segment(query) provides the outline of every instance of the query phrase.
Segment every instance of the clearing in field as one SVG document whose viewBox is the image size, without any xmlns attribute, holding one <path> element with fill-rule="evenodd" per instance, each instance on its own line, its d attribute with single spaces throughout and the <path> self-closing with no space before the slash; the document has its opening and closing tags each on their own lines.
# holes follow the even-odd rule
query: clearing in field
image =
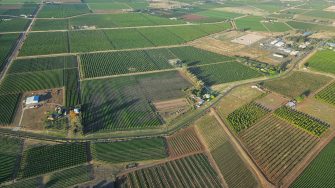
<svg viewBox="0 0 335 188">
<path fill-rule="evenodd" d="M 85 128 L 84 132 L 88 133 L 89 132 L 117 130 L 136 129 L 155 127 L 163 123 L 161 118 L 154 110 L 153 102 L 156 101 L 180 98 L 184 96 L 182 89 L 184 89 L 191 86 L 191 84 L 180 76 L 178 72 L 174 71 L 169 72 L 149 74 L 135 76 L 119 77 L 110 79 L 90 80 L 82 82 L 83 121 Z"/>
<path fill-rule="evenodd" d="M 190 128 L 185 129 L 178 132 L 167 138 L 169 157 L 172 158 L 189 154 L 193 153 L 200 152 L 204 149 L 200 141 L 197 136 L 196 131 L 195 133 L 194 127 L 190 127 Z"/>
<path fill-rule="evenodd" d="M 161 187 L 207 187 L 223 187 L 221 181 L 213 168 L 208 160 L 206 155 L 202 154 L 198 154 L 186 157 L 171 161 L 151 167 L 138 170 L 129 173 L 118 179 L 119 187 L 148 187 L 152 188 Z"/>
<path fill-rule="evenodd" d="M 303 131 L 272 115 L 270 115 L 248 129 L 241 132 L 239 136 L 240 136 L 251 155 L 253 159 L 272 183 L 278 184 L 303 158 L 316 144 L 319 139 Z"/>
<path fill-rule="evenodd" d="M 335 139 L 333 139 L 320 153 L 308 166 L 296 180 L 291 184 L 290 188 L 297 188 L 309 186 L 312 187 L 334 187 L 335 185 L 333 178 L 335 176 L 334 169 L 335 168 L 333 160 L 335 157 Z"/>
<path fill-rule="evenodd" d="M 322 102 L 311 97 L 311 98 L 306 99 L 303 103 L 298 104 L 296 108 L 297 110 L 305 113 L 315 117 L 324 121 L 327 123 L 329 123 L 333 128 L 335 125 L 335 118 L 334 113 L 335 115 L 335 109 L 332 105 Z M 335 95 L 335 91 L 334 94 L 331 96 L 334 96 Z"/>
<path fill-rule="evenodd" d="M 323 50 L 319 51 L 309 59 L 305 65 L 309 67 L 318 71 L 320 71 L 335 74 L 335 51 L 333 50 Z"/>
<path fill-rule="evenodd" d="M 335 6 L 331 6 L 325 9 L 323 10 L 326 11 L 335 12 Z"/>
<path fill-rule="evenodd" d="M 242 36 L 231 41 L 232 42 L 244 45 L 250 45 L 256 42 L 257 42 L 262 39 L 266 37 L 260 35 L 254 34 L 247 34 L 243 36 Z"/>
<path fill-rule="evenodd" d="M 228 115 L 237 109 L 246 104 L 249 103 L 262 95 L 264 95 L 264 92 L 258 89 L 254 88 L 250 85 L 243 85 L 245 86 L 240 86 L 236 88 L 235 88 L 225 96 L 220 101 L 216 107 L 217 110 L 222 118 L 227 118 Z"/>
<path fill-rule="evenodd" d="M 263 16 L 266 12 L 260 9 L 255 8 L 257 7 L 247 6 L 240 6 L 236 7 L 231 7 L 217 8 L 216 10 L 224 11 L 229 12 L 237 13 L 239 14 L 243 14 L 247 15 L 248 14 L 258 16 Z"/>
<path fill-rule="evenodd" d="M 164 120 L 166 122 L 175 118 L 185 113 L 191 109 L 191 105 L 190 104 L 186 98 L 181 98 L 177 99 L 167 100 L 154 102 L 153 104 L 156 110 L 159 114 Z"/>
<path fill-rule="evenodd" d="M 105 162 L 110 163 L 123 163 L 127 162 L 127 163 L 143 161 L 148 160 L 157 160 L 161 159 L 166 158 L 168 154 L 164 138 L 152 138 L 150 139 L 136 139 L 127 141 L 106 143 L 91 143 L 91 147 L 93 154 L 93 158 L 96 160 Z"/>
<path fill-rule="evenodd" d="M 256 100 L 255 102 L 262 105 L 263 106 L 268 109 L 273 110 L 274 110 L 282 106 L 288 102 L 290 100 L 281 95 L 273 92 L 270 92 L 270 93 L 263 97 Z"/>
<path fill-rule="evenodd" d="M 304 72 L 292 72 L 294 73 L 286 77 L 274 80 L 264 82 L 264 86 L 267 88 L 276 92 L 287 96 L 293 98 L 303 95 L 308 96 L 326 84 L 331 80 L 331 78 L 326 76 L 320 75 Z"/>
<path fill-rule="evenodd" d="M 215 162 L 222 174 L 225 180 L 229 187 L 237 188 L 242 187 L 257 187 L 258 185 L 257 181 L 250 170 L 247 167 L 244 161 L 243 161 L 230 143 L 222 127 L 217 121 L 214 116 L 207 115 L 199 119 L 196 123 L 196 129 L 202 139 L 203 139 L 206 146 L 209 150 Z"/>
</svg>

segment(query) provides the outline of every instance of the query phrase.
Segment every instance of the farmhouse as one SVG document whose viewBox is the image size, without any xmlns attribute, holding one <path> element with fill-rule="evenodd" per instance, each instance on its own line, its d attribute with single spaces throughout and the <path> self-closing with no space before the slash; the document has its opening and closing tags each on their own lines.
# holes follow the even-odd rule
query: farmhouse
<svg viewBox="0 0 335 188">
<path fill-rule="evenodd" d="M 25 102 L 26 105 L 38 104 L 39 102 L 39 96 L 30 96 L 32 97 L 28 97 Z"/>
</svg>

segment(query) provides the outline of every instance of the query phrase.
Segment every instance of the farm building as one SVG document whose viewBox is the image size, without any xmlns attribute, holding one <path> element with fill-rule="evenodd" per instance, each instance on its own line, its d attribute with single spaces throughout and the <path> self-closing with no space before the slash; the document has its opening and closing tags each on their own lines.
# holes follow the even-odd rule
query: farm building
<svg viewBox="0 0 335 188">
<path fill-rule="evenodd" d="M 25 104 L 28 105 L 35 104 L 39 103 L 39 96 L 30 96 L 32 97 L 28 97 L 26 100 Z"/>
</svg>

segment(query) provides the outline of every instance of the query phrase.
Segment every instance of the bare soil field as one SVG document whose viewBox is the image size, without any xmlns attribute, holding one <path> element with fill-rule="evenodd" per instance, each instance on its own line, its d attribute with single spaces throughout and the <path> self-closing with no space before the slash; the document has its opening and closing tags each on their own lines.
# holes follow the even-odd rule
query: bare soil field
<svg viewBox="0 0 335 188">
<path fill-rule="evenodd" d="M 277 65 L 282 62 L 271 57 L 273 52 L 264 50 L 259 47 L 258 42 L 254 42 L 256 43 L 251 45 L 246 45 L 239 43 L 231 42 L 239 37 L 243 37 L 247 33 L 235 31 L 231 31 L 226 33 L 218 34 L 212 37 L 205 37 L 191 42 L 190 44 L 198 48 L 206 50 L 225 55 L 230 56 L 235 56 L 248 57 L 259 61 L 268 63 L 273 65 Z M 260 36 L 264 36 L 264 39 L 270 35 L 267 33 L 252 32 L 247 34 L 255 35 Z"/>
<path fill-rule="evenodd" d="M 215 10 L 231 12 L 235 13 L 244 14 L 249 14 L 257 16 L 262 16 L 266 15 L 266 12 L 262 11 L 259 9 L 254 8 L 249 6 L 242 6 L 238 7 L 228 7 L 213 9 Z"/>
<path fill-rule="evenodd" d="M 257 89 L 251 87 L 251 85 L 246 85 L 237 88 L 232 91 L 220 101 L 220 103 L 216 106 L 218 112 L 220 113 L 221 117 L 225 118 L 232 112 L 245 104 L 247 104 L 264 93 L 262 92 Z"/>
<path fill-rule="evenodd" d="M 184 20 L 189 21 L 196 21 L 201 20 L 205 18 L 207 17 L 205 17 L 200 15 L 192 14 L 187 14 L 189 15 L 184 15 L 183 18 Z"/>
<path fill-rule="evenodd" d="M 311 38 L 320 39 L 330 39 L 335 37 L 335 33 L 333 32 L 317 32 L 310 36 Z M 335 22 L 333 24 L 335 27 Z"/>
<path fill-rule="evenodd" d="M 330 124 L 334 129 L 335 127 L 335 115 L 334 117 L 335 111 L 335 107 L 331 105 L 317 100 L 313 97 L 309 97 L 303 102 L 297 105 L 297 110 L 301 111 L 317 118 L 321 119 L 326 122 Z"/>
<path fill-rule="evenodd" d="M 270 93 L 264 97 L 261 98 L 255 101 L 256 103 L 260 104 L 265 107 L 271 110 L 274 110 L 280 107 L 285 104 L 290 100 L 279 94 L 272 92 Z"/>
<path fill-rule="evenodd" d="M 186 98 L 179 98 L 179 99 L 175 99 L 171 100 L 154 102 L 154 105 L 156 109 L 159 113 L 161 117 L 165 120 L 169 120 L 170 119 L 186 112 L 190 109 L 190 106 Z"/>
<path fill-rule="evenodd" d="M 323 10 L 326 11 L 335 12 L 335 6 L 331 6 L 325 9 Z"/>
<path fill-rule="evenodd" d="M 181 8 L 183 6 L 188 4 L 184 3 L 183 3 L 175 1 L 159 0 L 153 0 L 149 2 L 149 6 L 150 8 L 159 9 L 168 9 Z"/>
<path fill-rule="evenodd" d="M 266 37 L 264 37 L 264 36 L 251 33 L 249 34 L 247 34 L 238 38 L 232 40 L 231 42 L 232 42 L 244 45 L 250 45 Z"/>
</svg>

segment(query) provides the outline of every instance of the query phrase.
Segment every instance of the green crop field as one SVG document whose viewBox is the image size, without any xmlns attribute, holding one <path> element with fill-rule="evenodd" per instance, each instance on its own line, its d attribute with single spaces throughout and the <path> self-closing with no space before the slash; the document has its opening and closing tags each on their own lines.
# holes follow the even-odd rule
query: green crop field
<svg viewBox="0 0 335 188">
<path fill-rule="evenodd" d="M 0 86 L 0 93 L 6 94 L 7 93 L 16 93 L 30 91 L 46 89 L 62 87 L 64 82 L 63 80 L 64 75 L 63 70 L 52 70 L 50 71 L 31 72 L 16 74 L 8 74 L 4 79 Z"/>
<path fill-rule="evenodd" d="M 319 51 L 314 55 L 307 61 L 309 67 L 318 71 L 320 71 L 335 74 L 335 51 L 331 50 L 323 50 Z"/>
<path fill-rule="evenodd" d="M 28 25 L 29 21 L 28 19 L 17 18 L 5 17 L 0 16 L 0 32 L 8 32 L 23 31 L 25 30 L 27 25 Z"/>
<path fill-rule="evenodd" d="M 20 73 L 31 72 L 47 71 L 59 69 L 66 69 L 77 68 L 77 61 L 75 56 L 61 56 L 59 57 L 49 57 L 41 58 L 23 59 L 19 59 L 14 61 L 11 65 L 8 71 L 8 74 Z"/>
<path fill-rule="evenodd" d="M 68 24 L 69 24 L 67 19 L 37 19 L 34 23 L 33 27 L 32 28 L 33 31 L 38 31 L 55 30 L 64 30 L 68 29 Z"/>
<path fill-rule="evenodd" d="M 17 34 L 8 34 L 4 35 L 0 35 L 0 66 L 0 70 L 2 70 L 7 57 L 11 51 L 12 47 L 13 48 L 16 41 L 19 35 Z"/>
<path fill-rule="evenodd" d="M 236 62 L 232 62 L 231 61 L 227 62 L 218 64 L 195 67 L 193 67 L 189 68 L 189 70 L 207 85 L 211 86 L 214 85 L 230 82 L 255 78 L 262 76 L 262 74 L 242 64 Z"/>
<path fill-rule="evenodd" d="M 292 21 L 288 21 L 287 24 L 288 24 L 292 27 L 299 30 L 304 30 L 321 31 L 319 30 L 324 31 L 335 31 L 335 27 L 325 25 L 317 24 L 308 23 L 304 22 Z"/>
<path fill-rule="evenodd" d="M 182 62 L 188 66 L 192 66 L 203 65 L 208 64 L 221 62 L 228 61 L 235 59 L 236 58 L 222 55 L 208 51 L 203 50 L 189 46 L 185 46 L 187 47 L 180 47 L 170 48 L 169 50 L 173 53 L 175 57 L 179 58 Z"/>
<path fill-rule="evenodd" d="M 6 125 L 11 124 L 15 115 L 16 111 L 21 95 L 19 94 L 8 94 L 6 95 L 0 95 L 0 125 Z"/>
<path fill-rule="evenodd" d="M 248 129 L 242 131 L 239 135 L 248 150 L 262 171 L 270 181 L 276 184 L 282 180 L 305 156 L 317 143 L 319 139 L 316 137 L 306 133 L 306 132 L 294 127 L 283 120 L 273 115 L 270 115 L 260 121 Z"/>
<path fill-rule="evenodd" d="M 323 86 L 328 83 L 331 79 L 330 77 L 314 74 L 303 72 L 294 72 L 294 73 L 286 77 L 269 81 L 264 82 L 264 86 L 268 88 L 269 89 L 281 94 L 294 98 L 303 94 L 307 95 L 315 91 Z"/>
<path fill-rule="evenodd" d="M 104 31 L 111 43 L 115 49 L 124 49 L 137 48 L 152 47 L 155 45 L 152 43 L 135 29 L 123 29 L 121 30 L 106 30 Z"/>
<path fill-rule="evenodd" d="M 69 107 L 73 107 L 80 103 L 80 99 L 79 82 L 79 74 L 77 69 L 65 69 L 64 72 L 64 77 L 65 95 L 65 106 Z"/>
<path fill-rule="evenodd" d="M 116 2 L 113 2 L 109 3 L 89 3 L 88 5 L 90 9 L 94 11 L 99 10 L 115 10 L 130 9 L 130 8 L 127 4 L 123 3 Z"/>
<path fill-rule="evenodd" d="M 275 22 L 273 23 L 263 23 L 267 29 L 268 28 L 271 32 L 285 32 L 291 30 L 291 28 L 287 25 L 285 23 L 279 22 Z"/>
<path fill-rule="evenodd" d="M 213 116 L 207 116 L 202 117 L 196 124 L 198 131 L 203 138 L 204 141 L 220 170 L 225 180 L 229 187 L 237 188 L 242 187 L 257 187 L 258 184 L 255 178 L 251 172 L 235 150 L 228 140 L 226 134 L 221 126 Z"/>
<path fill-rule="evenodd" d="M 137 129 L 159 126 L 162 122 L 154 110 L 151 101 L 158 100 L 165 100 L 183 97 L 182 89 L 189 87 L 191 84 L 184 80 L 177 72 L 173 71 L 172 72 L 149 74 L 134 76 L 120 77 L 108 79 L 90 80 L 81 82 L 82 92 L 83 116 L 83 123 L 86 133 L 92 133 L 98 131 Z"/>
<path fill-rule="evenodd" d="M 316 98 L 322 101 L 324 101 L 331 104 L 335 105 L 335 96 L 334 98 L 335 92 L 335 82 L 331 84 L 325 88 L 315 95 Z"/>
<path fill-rule="evenodd" d="M 113 52 L 90 54 L 85 54 L 81 56 L 81 65 L 82 73 L 84 78 L 96 77 L 112 75 L 124 74 L 149 71 L 160 70 L 164 69 L 173 68 L 172 65 L 168 64 L 168 59 L 173 59 L 169 53 L 168 49 L 155 49 L 153 50 L 147 50 L 127 51 Z"/>
<path fill-rule="evenodd" d="M 17 164 L 16 164 L 22 142 L 22 140 L 16 138 L 3 136 L 0 136 L 0 144 L 1 142 L 0 151 L 0 162 L 1 166 L 0 173 L 0 183 L 11 180 L 14 178 L 14 171 Z"/>
<path fill-rule="evenodd" d="M 77 17 L 71 18 L 69 22 L 70 22 L 70 26 L 84 26 L 82 25 L 94 26 L 98 28 L 109 28 L 122 27 L 141 26 L 164 25 L 171 25 L 185 23 L 181 21 L 172 20 L 155 16 L 145 14 L 141 13 L 127 13 L 125 14 L 101 14 L 85 15 Z"/>
<path fill-rule="evenodd" d="M 183 64 L 190 66 L 215 63 L 234 59 L 231 57 L 225 56 L 188 46 L 186 47 L 165 48 L 157 49 L 145 50 L 125 51 L 115 52 L 97 53 L 93 53 L 85 54 L 81 55 L 81 66 L 82 76 L 85 78 L 98 77 L 111 75 L 126 74 L 140 72 L 153 71 L 157 70 L 170 69 L 174 67 L 168 63 L 169 60 L 177 58 L 181 60 Z"/>
<path fill-rule="evenodd" d="M 325 188 L 330 187 L 334 187 L 335 185 L 333 178 L 335 176 L 334 169 L 335 168 L 333 160 L 335 157 L 335 149 L 334 151 L 335 143 L 335 139 L 333 139 L 321 152 L 308 166 L 296 180 L 291 184 L 290 188 L 299 188 L 308 186 L 313 187 Z"/>
<path fill-rule="evenodd" d="M 297 111 L 288 107 L 281 107 L 276 110 L 275 113 L 277 116 L 288 121 L 289 122 L 303 129 L 312 134 L 317 136 L 321 136 L 330 126 L 330 125 L 316 118 L 310 116 L 302 112 Z"/>
<path fill-rule="evenodd" d="M 30 3 L 18 4 L 12 4 L 16 2 L 12 0 L 3 0 L 0 2 L 5 4 L 0 4 L 0 14 L 3 15 L 8 15 L 19 16 L 23 14 L 26 15 L 30 15 L 36 10 L 37 6 L 37 4 Z M 32 0 L 28 0 L 31 2 L 32 2 Z M 27 0 L 23 0 L 25 1 Z M 9 4 L 6 4 L 7 3 Z"/>
<path fill-rule="evenodd" d="M 93 154 L 95 160 L 104 161 L 110 163 L 115 163 L 132 162 L 150 160 L 156 160 L 161 159 L 167 157 L 167 149 L 165 145 L 165 140 L 162 138 L 153 138 L 149 139 L 138 139 L 127 141 L 107 143 L 95 143 L 91 145 Z"/>
<path fill-rule="evenodd" d="M 86 4 L 45 4 L 40 12 L 39 11 L 38 18 L 63 18 L 72 16 L 79 15 L 87 13 L 90 13 L 90 11 Z"/>
<path fill-rule="evenodd" d="M 77 184 L 81 184 L 88 181 L 93 179 L 91 166 L 86 165 L 82 165 L 82 166 L 75 167 L 60 171 L 54 173 L 50 175 L 50 177 L 46 183 L 45 182 L 45 187 L 52 188 L 67 187 L 72 186 Z"/>
<path fill-rule="evenodd" d="M 171 161 L 151 167 L 139 170 L 126 174 L 120 181 L 120 187 L 149 187 L 153 188 L 158 187 L 191 187 L 223 187 L 223 186 L 217 174 L 213 168 L 208 160 L 206 155 L 202 154 L 198 154 Z"/>
<path fill-rule="evenodd" d="M 242 16 L 242 14 L 227 12 L 221 11 L 209 10 L 205 10 L 207 11 L 203 11 L 196 13 L 198 15 L 208 17 L 204 20 L 207 21 L 221 21 L 227 19 L 232 19 L 237 17 Z"/>
<path fill-rule="evenodd" d="M 113 49 L 112 43 L 111 43 L 106 35 L 103 30 L 94 30 L 90 31 L 75 31 L 69 32 L 70 50 L 72 52 L 85 52 L 96 51 Z"/>
<path fill-rule="evenodd" d="M 23 46 L 21 50 L 20 51 L 19 55 L 22 56 L 42 55 L 47 54 L 67 53 L 69 51 L 68 44 L 67 36 L 67 32 L 54 32 L 46 33 L 42 32 L 44 33 L 30 33 L 25 41 Z"/>
<path fill-rule="evenodd" d="M 136 30 L 140 32 L 140 33 L 152 43 L 156 46 L 164 46 L 171 45 L 180 44 L 185 42 L 185 40 L 175 34 L 172 33 L 165 28 L 163 27 L 161 28 L 140 28 Z"/>
<path fill-rule="evenodd" d="M 198 138 L 194 128 L 189 128 L 191 129 L 186 129 L 178 132 L 167 138 L 167 142 L 169 147 L 169 156 L 172 157 L 176 157 L 188 154 L 190 153 L 199 152 L 203 150 L 203 147 L 200 140 Z"/>
<path fill-rule="evenodd" d="M 235 132 L 239 133 L 241 131 L 244 129 L 248 128 L 268 113 L 271 111 L 269 110 L 259 104 L 252 102 L 239 108 L 230 114 L 229 114 L 227 118 Z"/>
<path fill-rule="evenodd" d="M 246 30 L 259 31 L 267 31 L 267 30 L 263 25 L 261 22 L 263 19 L 262 17 L 253 16 L 250 16 L 246 17 L 238 19 L 235 21 L 238 29 Z"/>
<path fill-rule="evenodd" d="M 86 151 L 88 147 L 86 143 L 70 143 L 66 144 L 46 145 L 31 148 L 25 151 L 24 152 L 19 174 L 19 177 L 23 178 L 30 177 L 50 172 L 64 168 L 73 166 L 84 163 L 88 162 L 88 157 Z"/>
</svg>

